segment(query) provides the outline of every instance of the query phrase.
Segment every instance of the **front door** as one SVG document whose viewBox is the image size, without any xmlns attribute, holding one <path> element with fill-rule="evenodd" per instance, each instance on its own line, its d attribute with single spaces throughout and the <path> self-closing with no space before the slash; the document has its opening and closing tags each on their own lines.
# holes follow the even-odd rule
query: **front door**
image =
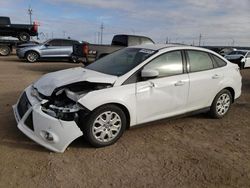
<svg viewBox="0 0 250 188">
<path fill-rule="evenodd" d="M 137 124 L 143 123 L 184 113 L 188 95 L 189 83 L 188 75 L 183 73 L 183 68 L 182 55 L 181 51 L 173 51 L 161 55 L 156 58 L 144 67 L 144 69 L 156 70 L 159 72 L 159 76 L 156 78 L 144 81 L 138 82 L 136 85 L 136 100 Z"/>
</svg>

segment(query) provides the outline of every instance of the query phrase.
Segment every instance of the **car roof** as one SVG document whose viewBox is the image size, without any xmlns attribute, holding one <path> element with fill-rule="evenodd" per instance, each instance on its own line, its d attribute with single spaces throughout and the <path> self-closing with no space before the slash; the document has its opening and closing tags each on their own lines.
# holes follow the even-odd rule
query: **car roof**
<svg viewBox="0 0 250 188">
<path fill-rule="evenodd" d="M 133 46 L 130 48 L 143 48 L 153 50 L 161 50 L 169 48 L 177 48 L 184 49 L 197 50 L 208 51 L 212 51 L 205 48 L 192 46 L 188 45 L 180 44 L 143 44 L 141 45 Z"/>
</svg>

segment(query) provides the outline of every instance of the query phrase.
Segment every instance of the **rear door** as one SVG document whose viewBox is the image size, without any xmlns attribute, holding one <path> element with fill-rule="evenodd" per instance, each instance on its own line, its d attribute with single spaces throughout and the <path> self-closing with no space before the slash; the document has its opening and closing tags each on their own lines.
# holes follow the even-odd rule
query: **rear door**
<svg viewBox="0 0 250 188">
<path fill-rule="evenodd" d="M 210 101 L 214 98 L 218 91 L 219 86 L 219 82 L 223 79 L 223 72 L 221 68 L 217 68 L 210 54 L 206 52 L 195 50 L 187 50 L 186 52 L 188 64 L 189 77 L 190 83 L 189 93 L 187 105 L 188 111 L 198 110 L 207 107 L 211 106 Z"/>
</svg>

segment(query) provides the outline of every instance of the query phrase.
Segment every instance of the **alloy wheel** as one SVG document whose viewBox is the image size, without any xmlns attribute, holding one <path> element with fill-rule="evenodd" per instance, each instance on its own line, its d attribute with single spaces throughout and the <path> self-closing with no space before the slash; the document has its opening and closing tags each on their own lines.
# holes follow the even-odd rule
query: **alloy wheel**
<svg viewBox="0 0 250 188">
<path fill-rule="evenodd" d="M 122 124 L 121 117 L 115 112 L 111 111 L 107 111 L 102 113 L 95 119 L 95 120 L 92 127 L 92 133 L 95 139 L 99 141 L 99 142 L 106 143 L 111 141 L 115 139 L 118 135 L 121 130 Z"/>
<path fill-rule="evenodd" d="M 216 103 L 216 109 L 217 113 L 221 116 L 225 115 L 229 109 L 231 102 L 231 100 L 229 94 L 225 93 L 224 93 L 220 95 Z"/>
</svg>

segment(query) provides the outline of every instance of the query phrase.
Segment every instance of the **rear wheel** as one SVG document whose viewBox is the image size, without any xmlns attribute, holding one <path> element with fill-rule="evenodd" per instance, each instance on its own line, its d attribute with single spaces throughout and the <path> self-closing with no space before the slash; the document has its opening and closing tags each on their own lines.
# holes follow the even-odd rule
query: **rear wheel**
<svg viewBox="0 0 250 188">
<path fill-rule="evenodd" d="M 87 124 L 83 125 L 84 135 L 86 139 L 92 146 L 97 147 L 102 147 L 110 145 L 115 143 L 122 135 L 126 127 L 126 117 L 123 111 L 118 106 L 114 105 L 106 105 L 97 109 L 92 113 L 88 119 Z"/>
<path fill-rule="evenodd" d="M 37 52 L 33 51 L 28 51 L 30 52 L 27 52 L 26 56 L 26 60 L 31 63 L 32 63 L 36 62 L 39 58 L 39 54 Z"/>
<path fill-rule="evenodd" d="M 229 110 L 232 102 L 232 96 L 230 92 L 227 90 L 225 89 L 223 90 L 217 94 L 214 100 L 210 109 L 210 113 L 213 118 L 221 118 L 225 116 Z"/>
<path fill-rule="evenodd" d="M 30 40 L 30 35 L 28 33 L 24 32 L 23 32 L 18 35 L 18 39 L 21 41 L 26 42 Z"/>
<path fill-rule="evenodd" d="M 0 55 L 2 56 L 6 56 L 10 55 L 11 51 L 10 47 L 6 46 L 0 46 Z"/>
</svg>

